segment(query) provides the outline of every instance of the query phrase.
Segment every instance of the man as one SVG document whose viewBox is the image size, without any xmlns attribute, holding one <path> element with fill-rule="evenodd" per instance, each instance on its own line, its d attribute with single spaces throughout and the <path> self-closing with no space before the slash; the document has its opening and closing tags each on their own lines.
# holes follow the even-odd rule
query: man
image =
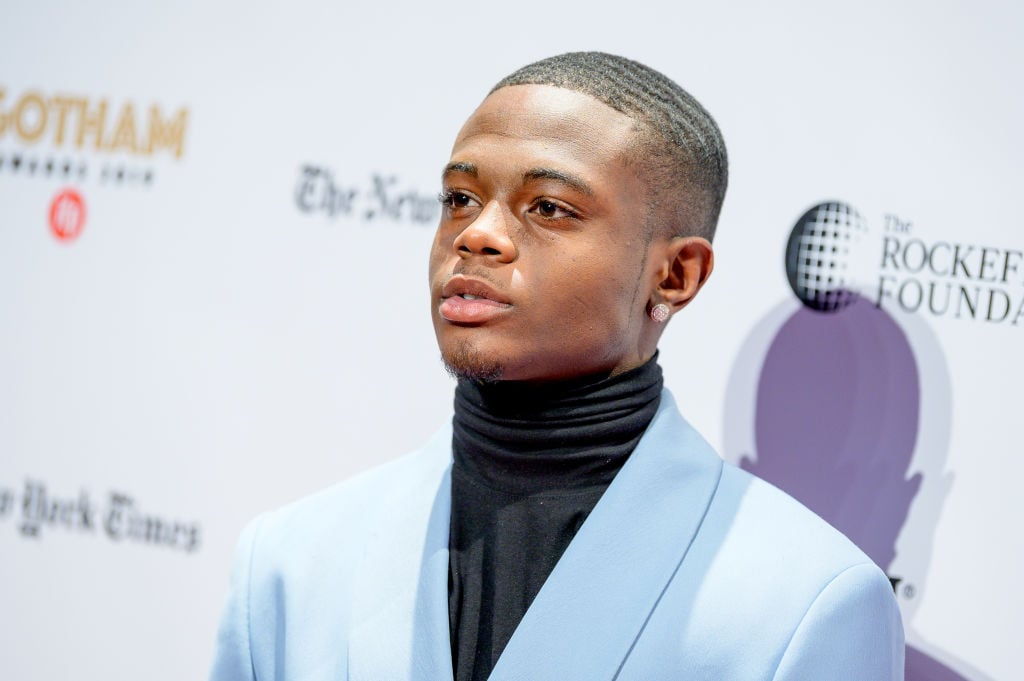
<svg viewBox="0 0 1024 681">
<path fill-rule="evenodd" d="M 885 680 L 902 678 L 903 642 L 898 611 L 885 575 L 845 538 L 784 494 L 722 461 L 679 415 L 656 362 L 657 343 L 668 319 L 691 301 L 713 270 L 711 241 L 726 185 L 726 153 L 716 124 L 697 102 L 669 79 L 636 62 L 600 53 L 575 53 L 531 64 L 500 82 L 460 131 L 443 175 L 443 212 L 429 261 L 434 327 L 445 364 L 458 379 L 454 420 L 422 450 L 254 521 L 242 536 L 212 679 L 423 679 L 812 679 Z"/>
</svg>

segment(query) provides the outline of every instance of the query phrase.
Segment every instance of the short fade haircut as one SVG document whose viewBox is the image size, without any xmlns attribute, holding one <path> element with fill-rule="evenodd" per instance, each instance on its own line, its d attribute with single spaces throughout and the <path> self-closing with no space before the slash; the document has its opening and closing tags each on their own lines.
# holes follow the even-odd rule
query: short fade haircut
<svg viewBox="0 0 1024 681">
<path fill-rule="evenodd" d="M 512 85 L 551 85 L 589 95 L 636 121 L 639 129 L 630 160 L 641 167 L 649 187 L 647 199 L 651 235 L 660 230 L 674 236 L 700 236 L 712 241 L 727 186 L 728 164 L 725 144 L 718 126 L 710 115 L 689 93 L 663 74 L 635 61 L 602 52 L 574 52 L 547 58 L 525 66 L 500 81 L 490 92 Z"/>
</svg>

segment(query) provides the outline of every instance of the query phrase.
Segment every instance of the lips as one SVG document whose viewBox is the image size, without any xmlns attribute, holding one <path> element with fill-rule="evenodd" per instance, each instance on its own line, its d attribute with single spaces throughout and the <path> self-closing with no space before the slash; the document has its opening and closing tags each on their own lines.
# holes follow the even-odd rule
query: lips
<svg viewBox="0 0 1024 681">
<path fill-rule="evenodd" d="M 447 321 L 459 324 L 480 324 L 497 318 L 506 313 L 513 307 L 507 298 L 483 281 L 461 275 L 454 275 L 444 285 L 441 292 L 441 302 L 439 306 L 439 314 Z"/>
</svg>

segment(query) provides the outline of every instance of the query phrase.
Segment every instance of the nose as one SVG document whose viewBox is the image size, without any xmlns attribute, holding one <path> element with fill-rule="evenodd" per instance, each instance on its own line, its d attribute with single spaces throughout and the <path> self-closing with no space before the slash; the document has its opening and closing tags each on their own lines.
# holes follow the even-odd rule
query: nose
<svg viewBox="0 0 1024 681">
<path fill-rule="evenodd" d="M 475 255 L 493 259 L 498 262 L 505 263 L 514 261 L 518 252 L 509 235 L 508 218 L 497 201 L 493 201 L 484 206 L 480 213 L 454 240 L 453 246 L 463 260 Z"/>
</svg>

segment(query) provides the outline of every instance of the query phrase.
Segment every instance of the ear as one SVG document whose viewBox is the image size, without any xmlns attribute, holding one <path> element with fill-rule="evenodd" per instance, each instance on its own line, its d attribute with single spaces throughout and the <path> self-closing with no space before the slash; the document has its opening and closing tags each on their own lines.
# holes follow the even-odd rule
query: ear
<svg viewBox="0 0 1024 681">
<path fill-rule="evenodd" d="M 659 274 L 661 278 L 656 293 L 664 303 L 668 305 L 673 314 L 683 308 L 694 298 L 711 274 L 714 263 L 713 249 L 709 241 L 701 237 L 676 237 L 671 240 L 668 246 L 667 257 Z"/>
</svg>

